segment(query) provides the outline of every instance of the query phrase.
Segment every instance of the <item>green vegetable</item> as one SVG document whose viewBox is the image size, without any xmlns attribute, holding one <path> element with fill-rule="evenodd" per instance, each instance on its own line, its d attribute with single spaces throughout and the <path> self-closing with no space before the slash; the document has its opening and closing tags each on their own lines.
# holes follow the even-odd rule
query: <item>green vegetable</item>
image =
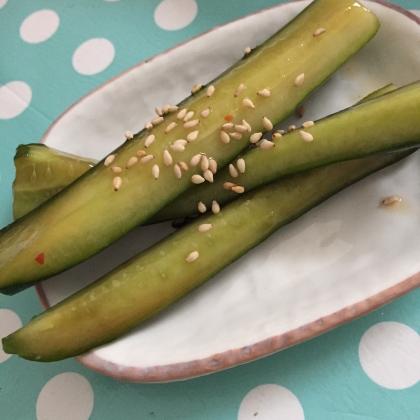
<svg viewBox="0 0 420 420">
<path fill-rule="evenodd" d="M 16 174 L 13 184 L 13 214 L 15 219 L 17 219 L 34 209 L 60 191 L 96 164 L 94 161 L 59 151 L 38 143 L 18 146 L 14 159 Z"/>
<path fill-rule="evenodd" d="M 228 145 L 221 129 L 226 116 L 232 116 L 234 124 L 241 124 L 243 118 L 252 128 L 252 132 L 263 131 L 263 116 L 276 123 L 291 114 L 299 103 L 352 55 L 368 42 L 378 30 L 379 22 L 372 13 L 353 0 L 316 0 L 279 32 L 212 83 L 215 92 L 208 98 L 207 88 L 203 88 L 179 105 L 195 114 L 186 124 L 177 118 L 177 112 L 167 113 L 163 121 L 147 132 L 141 132 L 114 152 L 115 160 L 108 166 L 101 162 L 64 190 L 27 215 L 0 231 L 0 289 L 6 293 L 12 293 L 21 288 L 67 269 L 85 260 L 108 246 L 134 227 L 144 222 L 192 185 L 192 176 L 202 174 L 199 167 L 190 167 L 178 180 L 174 175 L 174 165 L 166 166 L 164 162 L 164 150 L 169 150 L 173 156 L 174 163 L 178 161 L 189 162 L 194 155 L 203 153 L 217 161 L 219 168 L 224 166 L 249 145 L 250 133 L 244 133 L 241 140 L 232 139 Z M 198 138 L 188 144 L 183 152 L 175 152 L 170 148 L 177 147 L 176 139 L 185 139 L 189 133 L 199 129 Z M 142 150 L 155 159 L 145 165 L 139 162 L 130 168 L 125 168 Z M 154 135 L 157 140 L 146 149 L 145 142 L 149 135 Z M 110 170 L 111 166 L 121 167 L 122 173 L 117 176 Z M 241 83 L 247 88 L 237 96 L 233 95 Z M 269 88 L 271 96 L 267 98 L 257 93 Z M 200 115 L 209 106 L 211 113 L 206 119 Z M 171 132 L 165 133 L 172 122 L 178 124 Z M 320 27 L 326 30 L 322 35 L 313 36 Z M 255 109 L 251 108 L 246 99 L 253 101 Z M 200 122 L 192 128 L 195 120 Z"/>
<path fill-rule="evenodd" d="M 102 278 L 33 319 L 29 324 L 3 339 L 3 348 L 6 353 L 15 354 L 34 361 L 54 361 L 78 355 L 116 339 L 197 287 L 266 238 L 281 226 L 285 225 L 340 190 L 373 172 L 396 161 L 410 152 L 391 154 L 339 163 L 316 169 L 275 182 L 245 195 L 223 209 L 221 213 L 203 216 L 114 270 Z M 199 226 L 212 225 L 207 232 L 198 232 Z M 186 258 L 195 256 L 193 252 L 198 252 L 198 258 L 191 262 L 186 262 Z"/>
</svg>

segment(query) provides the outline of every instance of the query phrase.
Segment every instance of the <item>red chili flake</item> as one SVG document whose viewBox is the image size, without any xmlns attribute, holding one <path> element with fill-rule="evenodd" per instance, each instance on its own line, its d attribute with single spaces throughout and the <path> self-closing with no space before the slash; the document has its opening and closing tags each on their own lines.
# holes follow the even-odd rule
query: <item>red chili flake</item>
<svg viewBox="0 0 420 420">
<path fill-rule="evenodd" d="M 225 116 L 224 119 L 229 122 L 232 121 L 233 117 L 233 116 L 229 114 Z"/>
<path fill-rule="evenodd" d="M 43 265 L 44 263 L 44 252 L 41 252 L 35 259 L 39 264 Z"/>
</svg>

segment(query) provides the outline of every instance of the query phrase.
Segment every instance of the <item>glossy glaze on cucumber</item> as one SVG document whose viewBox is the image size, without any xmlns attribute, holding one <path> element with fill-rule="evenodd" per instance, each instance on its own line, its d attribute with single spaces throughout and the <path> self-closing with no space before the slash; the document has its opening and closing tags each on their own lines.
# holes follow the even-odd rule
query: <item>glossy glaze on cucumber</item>
<svg viewBox="0 0 420 420">
<path fill-rule="evenodd" d="M 34 209 L 60 191 L 88 170 L 98 162 L 59 151 L 48 147 L 43 144 L 18 145 L 14 159 L 14 163 L 16 170 L 16 175 L 13 184 L 13 214 L 15 219 L 17 219 Z"/>
<path fill-rule="evenodd" d="M 216 196 L 220 203 L 227 203 L 237 198 L 238 194 L 226 187 L 226 183 L 232 183 L 243 187 L 246 192 L 281 177 L 335 162 L 419 146 L 420 142 L 420 126 L 417 122 L 420 114 L 420 81 L 404 87 L 315 122 L 313 126 L 303 129 L 299 129 L 273 140 L 275 147 L 268 150 L 255 148 L 242 156 L 246 169 L 244 173 L 238 172 L 238 177 L 232 177 L 227 167 L 217 173 L 212 184 L 208 184 L 199 189 L 195 187 L 183 194 L 154 216 L 150 221 L 157 222 L 180 217 L 184 215 L 197 213 L 197 197 L 208 209 Z M 308 133 L 314 139 L 309 142 L 303 141 L 300 131 Z"/>
<path fill-rule="evenodd" d="M 224 166 L 249 145 L 250 131 L 236 136 L 226 134 L 222 127 L 227 118 L 237 125 L 250 125 L 252 132 L 264 130 L 263 117 L 276 123 L 291 114 L 299 103 L 352 55 L 370 40 L 378 30 L 379 22 L 372 13 L 353 0 L 316 0 L 298 16 L 260 47 L 254 50 L 210 85 L 195 90 L 194 94 L 179 105 L 179 109 L 157 118 L 149 124 L 150 130 L 139 133 L 114 152 L 115 158 L 111 164 L 109 157 L 90 170 L 70 186 L 27 215 L 2 230 L 0 234 L 0 290 L 12 293 L 14 288 L 44 279 L 84 261 L 108 246 L 134 227 L 142 223 L 195 183 L 202 181 L 203 170 L 187 165 L 194 155 L 201 153 L 217 161 L 219 168 Z M 177 117 L 184 108 L 193 113 L 188 122 Z M 179 139 L 192 139 L 194 130 L 199 132 L 197 138 L 185 145 L 175 142 Z M 184 162 L 189 169 L 180 171 L 177 162 Z M 112 171 L 113 166 L 122 169 L 119 175 Z M 325 29 L 325 33 L 315 36 L 319 28 Z M 172 155 L 165 159 L 165 150 Z M 146 148 L 153 138 L 157 139 Z"/>
<path fill-rule="evenodd" d="M 223 209 L 220 213 L 203 216 L 111 272 L 99 280 L 35 318 L 26 326 L 2 340 L 4 351 L 35 361 L 54 361 L 78 355 L 116 339 L 197 287 L 266 238 L 281 226 L 285 225 L 340 190 L 369 174 L 396 161 L 409 153 L 403 152 L 398 155 L 391 154 L 334 164 L 281 180 L 247 194 Z"/>
</svg>

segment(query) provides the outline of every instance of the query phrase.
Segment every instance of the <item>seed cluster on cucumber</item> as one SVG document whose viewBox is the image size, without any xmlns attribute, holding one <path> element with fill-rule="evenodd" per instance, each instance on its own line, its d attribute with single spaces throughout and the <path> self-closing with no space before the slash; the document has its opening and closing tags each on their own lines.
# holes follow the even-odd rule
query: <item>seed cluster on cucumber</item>
<svg viewBox="0 0 420 420">
<path fill-rule="evenodd" d="M 301 101 L 374 36 L 379 27 L 379 21 L 372 13 L 353 0 L 315 0 L 300 14 L 270 39 L 206 87 L 194 86 L 192 95 L 177 107 L 167 106 L 137 135 L 126 132 L 127 141 L 113 153 L 64 190 L 33 211 L 0 232 L 0 290 L 11 292 L 15 288 L 44 279 L 80 263 L 108 246 L 134 227 L 142 223 L 194 184 L 212 184 L 213 170 L 191 165 L 191 158 L 200 154 L 217 163 L 218 168 L 223 167 L 248 146 L 253 134 L 269 130 L 271 126 L 290 115 Z"/>
</svg>

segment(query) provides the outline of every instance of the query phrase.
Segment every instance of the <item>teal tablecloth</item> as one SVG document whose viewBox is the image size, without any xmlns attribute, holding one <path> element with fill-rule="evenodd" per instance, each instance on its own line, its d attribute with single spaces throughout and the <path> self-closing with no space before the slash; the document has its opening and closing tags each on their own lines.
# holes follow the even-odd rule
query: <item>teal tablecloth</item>
<svg viewBox="0 0 420 420">
<path fill-rule="evenodd" d="M 147 385 L 122 383 L 90 371 L 73 360 L 49 364 L 32 363 L 0 353 L 0 420 L 36 420 L 191 419 L 338 420 L 374 419 L 387 420 L 420 420 L 420 318 L 419 307 L 420 289 L 408 295 L 371 314 L 310 341 L 255 362 L 204 377 L 175 383 Z M 71 104 L 91 90 L 131 66 L 215 26 L 263 8 L 276 4 L 277 0 L 109 0 L 63 1 L 41 0 L 0 0 L 0 227 L 12 222 L 11 204 L 12 200 L 11 186 L 14 176 L 13 157 L 16 146 L 21 143 L 38 141 L 49 125 Z M 5 335 L 41 311 L 41 307 L 33 289 L 11 297 L 0 295 L 0 336 Z M 397 4 L 408 9 L 420 9 L 419 0 L 395 0 Z M 93 60 L 89 50 L 93 45 L 102 52 L 99 60 Z M 370 354 L 358 353 L 361 341 L 371 349 Z"/>
</svg>

